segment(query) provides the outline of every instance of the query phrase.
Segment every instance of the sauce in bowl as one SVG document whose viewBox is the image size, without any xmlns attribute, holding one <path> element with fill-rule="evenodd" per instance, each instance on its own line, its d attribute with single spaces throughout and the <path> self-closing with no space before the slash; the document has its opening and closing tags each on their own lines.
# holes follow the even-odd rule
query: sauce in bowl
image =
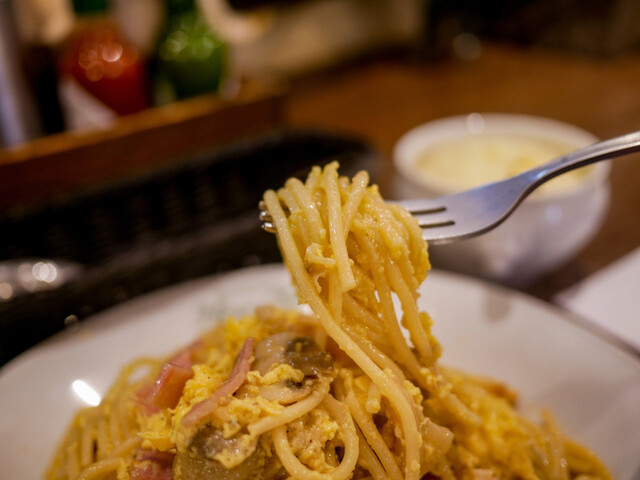
<svg viewBox="0 0 640 480">
<path fill-rule="evenodd" d="M 415 173 L 425 180 L 438 185 L 445 191 L 457 191 L 508 178 L 574 150 L 575 146 L 568 143 L 553 139 L 514 133 L 486 133 L 477 135 L 466 135 L 433 143 L 416 153 L 414 161 Z M 578 187 L 589 174 L 593 167 L 585 167 L 563 174 L 541 186 L 538 190 L 539 195 L 551 195 L 572 190 Z"/>
</svg>

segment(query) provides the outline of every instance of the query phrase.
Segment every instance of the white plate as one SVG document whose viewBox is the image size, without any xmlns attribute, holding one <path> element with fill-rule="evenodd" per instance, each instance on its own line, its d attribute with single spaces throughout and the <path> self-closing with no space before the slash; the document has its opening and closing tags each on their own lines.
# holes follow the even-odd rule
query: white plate
<svg viewBox="0 0 640 480">
<path fill-rule="evenodd" d="M 443 272 L 432 272 L 422 288 L 421 304 L 435 319 L 435 333 L 444 347 L 444 362 L 471 372 L 486 374 L 504 380 L 519 390 L 525 404 L 551 408 L 564 430 L 596 451 L 609 465 L 615 479 L 630 480 L 640 472 L 640 362 L 634 357 L 581 328 L 556 309 L 518 293 Z M 0 372 L 0 462 L 3 478 L 40 479 L 58 441 L 74 412 L 82 403 L 70 387 L 74 380 L 81 379 L 101 394 L 105 392 L 123 364 L 140 355 L 164 355 L 189 342 L 223 316 L 250 313 L 256 305 L 271 303 L 293 307 L 295 298 L 287 272 L 279 265 L 253 268 L 177 286 L 132 301 L 95 316 L 75 330 L 61 334 L 30 350 L 5 366 Z"/>
</svg>

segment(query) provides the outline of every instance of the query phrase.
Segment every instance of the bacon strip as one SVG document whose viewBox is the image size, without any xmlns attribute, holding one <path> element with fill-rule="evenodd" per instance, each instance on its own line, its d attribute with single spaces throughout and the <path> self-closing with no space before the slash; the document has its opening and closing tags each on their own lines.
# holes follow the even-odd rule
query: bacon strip
<svg viewBox="0 0 640 480">
<path fill-rule="evenodd" d="M 173 365 L 184 368 L 189 368 L 193 365 L 192 358 L 192 353 L 191 348 L 179 352 L 167 362 Z"/>
<path fill-rule="evenodd" d="M 136 456 L 136 462 L 131 473 L 131 480 L 173 480 L 172 466 L 175 454 L 168 452 L 163 452 L 152 450 L 139 450 Z"/>
<path fill-rule="evenodd" d="M 164 408 L 174 408 L 177 404 L 187 381 L 193 376 L 192 365 L 192 349 L 188 348 L 178 353 L 162 366 L 161 370 L 154 383 L 143 387 L 138 393 L 139 399 L 147 414 L 151 415 Z"/>
<path fill-rule="evenodd" d="M 245 342 L 237 358 L 233 369 L 227 380 L 209 397 L 194 405 L 188 413 L 183 417 L 182 422 L 185 427 L 190 427 L 204 420 L 216 410 L 220 406 L 222 399 L 231 395 L 237 391 L 244 382 L 250 369 L 251 358 L 253 354 L 253 350 L 254 342 L 253 338 L 248 338 Z"/>
<path fill-rule="evenodd" d="M 177 404 L 182 394 L 186 382 L 194 375 L 191 367 L 187 368 L 182 367 L 169 363 L 165 363 L 162 368 L 153 386 L 146 396 L 146 401 L 153 406 L 161 408 L 174 408 Z"/>
<path fill-rule="evenodd" d="M 153 383 L 142 385 L 142 387 L 136 392 L 136 398 L 138 405 L 143 411 L 142 413 L 148 416 L 150 416 L 162 410 L 161 409 L 149 403 L 146 399 L 149 394 L 156 384 Z"/>
</svg>

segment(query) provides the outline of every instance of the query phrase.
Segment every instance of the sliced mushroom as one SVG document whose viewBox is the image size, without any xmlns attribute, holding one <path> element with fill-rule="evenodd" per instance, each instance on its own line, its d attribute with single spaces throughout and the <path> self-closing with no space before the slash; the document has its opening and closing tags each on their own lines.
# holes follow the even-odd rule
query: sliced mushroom
<svg viewBox="0 0 640 480">
<path fill-rule="evenodd" d="M 209 459 L 215 459 L 216 455 L 224 451 L 233 452 L 238 459 L 235 463 L 240 463 L 254 453 L 258 443 L 256 439 L 248 443 L 245 442 L 242 434 L 237 434 L 229 438 L 225 438 L 221 430 L 208 424 L 199 429 L 191 439 L 188 449 L 200 457 L 205 457 Z"/>
<path fill-rule="evenodd" d="M 195 455 L 188 453 L 177 453 L 174 463 L 174 476 L 175 480 L 201 480 L 205 479 L 228 480 L 268 480 L 276 476 L 272 473 L 269 475 L 267 471 L 269 463 L 264 460 L 264 450 L 259 449 L 251 456 L 234 468 L 228 469 L 218 461 Z"/>
<path fill-rule="evenodd" d="M 254 355 L 255 359 L 251 369 L 259 371 L 261 375 L 264 375 L 276 365 L 285 363 L 284 355 L 288 342 L 299 335 L 293 332 L 284 332 L 272 335 L 261 341 L 256 345 Z"/>
<path fill-rule="evenodd" d="M 260 394 L 269 401 L 276 401 L 286 405 L 300 400 L 309 395 L 320 378 L 331 374 L 333 370 L 333 361 L 331 355 L 321 350 L 312 338 L 293 332 L 283 332 L 271 336 L 258 343 L 255 350 L 255 360 L 252 368 L 259 371 L 263 375 L 278 365 L 286 364 L 303 372 L 305 378 L 299 382 L 294 382 L 290 378 L 277 383 L 260 387 Z"/>
<path fill-rule="evenodd" d="M 201 480 L 205 479 L 230 480 L 270 480 L 276 478 L 281 468 L 280 464 L 274 459 L 267 460 L 267 454 L 256 439 L 248 445 L 244 442 L 241 434 L 225 439 L 221 431 L 208 424 L 197 431 L 190 441 L 187 451 L 177 453 L 174 464 L 174 479 L 179 480 Z M 229 468 L 215 458 L 221 451 L 237 455 L 237 462 Z"/>
<path fill-rule="evenodd" d="M 297 336 L 287 342 L 284 355 L 286 362 L 295 368 L 300 370 L 307 376 L 325 376 L 330 374 L 333 369 L 333 364 L 332 357 L 326 352 L 322 351 L 311 337 L 305 336 Z"/>
</svg>

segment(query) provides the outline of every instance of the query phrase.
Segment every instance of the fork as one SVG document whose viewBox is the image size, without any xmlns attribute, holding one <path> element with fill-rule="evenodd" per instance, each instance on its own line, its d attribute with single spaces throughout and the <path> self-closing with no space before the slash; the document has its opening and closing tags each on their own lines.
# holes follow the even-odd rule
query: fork
<svg viewBox="0 0 640 480">
<path fill-rule="evenodd" d="M 538 187 L 549 180 L 561 174 L 599 161 L 613 158 L 640 151 L 640 131 L 608 139 L 576 150 L 510 178 L 480 186 L 463 192 L 446 195 L 431 199 L 421 198 L 395 202 L 409 211 L 417 220 L 423 231 L 423 237 L 430 245 L 445 244 L 474 237 L 492 230 L 506 220 L 521 202 Z M 269 213 L 265 210 L 264 203 L 260 202 L 260 218 L 264 230 L 271 232 L 275 232 Z"/>
</svg>

